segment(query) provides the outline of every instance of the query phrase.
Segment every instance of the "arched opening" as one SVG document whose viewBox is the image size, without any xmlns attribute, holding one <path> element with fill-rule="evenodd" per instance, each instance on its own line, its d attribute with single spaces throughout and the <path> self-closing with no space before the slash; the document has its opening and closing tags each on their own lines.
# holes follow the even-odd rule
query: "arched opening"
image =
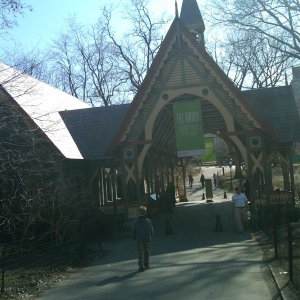
<svg viewBox="0 0 300 300">
<path fill-rule="evenodd" d="M 239 178 L 240 182 L 245 181 L 242 177 L 242 168 L 244 168 L 243 159 L 241 153 L 238 148 L 226 134 L 227 130 L 226 123 L 223 116 L 217 108 L 213 105 L 211 101 L 207 101 L 204 97 L 197 96 L 190 94 L 182 94 L 174 98 L 165 105 L 161 109 L 153 123 L 153 128 L 150 128 L 152 135 L 151 145 L 149 146 L 143 162 L 142 175 L 145 179 L 146 185 L 146 191 L 148 195 L 153 194 L 161 195 L 165 193 L 170 183 L 175 187 L 177 197 L 186 196 L 185 189 L 186 189 L 187 171 L 188 166 L 190 166 L 192 161 L 197 161 L 198 157 L 187 157 L 181 158 L 177 156 L 176 137 L 174 122 L 173 104 L 178 102 L 192 100 L 201 102 L 201 113 L 203 129 L 203 136 L 198 138 L 208 137 L 212 138 L 215 144 L 217 139 L 222 153 L 219 158 L 222 162 L 221 166 L 224 165 L 225 159 L 234 159 L 235 166 L 234 171 L 233 178 Z M 222 173 L 222 169 L 220 169 L 220 176 Z M 216 165 L 217 157 L 214 162 Z"/>
</svg>

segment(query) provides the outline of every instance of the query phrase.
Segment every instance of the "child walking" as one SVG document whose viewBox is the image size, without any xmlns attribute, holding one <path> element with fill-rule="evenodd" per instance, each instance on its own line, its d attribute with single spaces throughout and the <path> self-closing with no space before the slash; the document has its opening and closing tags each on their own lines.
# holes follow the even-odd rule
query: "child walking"
<svg viewBox="0 0 300 300">
<path fill-rule="evenodd" d="M 140 208 L 139 206 L 139 215 L 136 220 L 134 224 L 133 233 L 133 237 L 136 241 L 137 243 L 138 255 L 138 261 L 139 271 L 141 272 L 149 268 L 149 259 L 150 245 L 153 233 L 153 227 L 152 223 L 150 219 L 146 217 L 147 212 L 147 208 L 145 206 L 141 206 Z"/>
</svg>

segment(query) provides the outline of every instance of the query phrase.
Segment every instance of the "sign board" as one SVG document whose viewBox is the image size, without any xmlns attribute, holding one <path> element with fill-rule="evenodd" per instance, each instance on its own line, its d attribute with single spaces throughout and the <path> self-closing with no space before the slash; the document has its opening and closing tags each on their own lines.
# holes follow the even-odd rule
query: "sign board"
<svg viewBox="0 0 300 300">
<path fill-rule="evenodd" d="M 211 179 L 205 179 L 206 196 L 207 199 L 212 199 L 213 197 L 212 181 Z"/>
<path fill-rule="evenodd" d="M 204 138 L 205 142 L 205 153 L 202 157 L 203 161 L 208 162 L 215 162 L 216 160 L 215 142 L 215 138 L 213 137 L 206 137 Z"/>
<path fill-rule="evenodd" d="M 173 104 L 173 113 L 175 129 L 177 150 L 177 157 L 189 157 L 204 154 L 205 150 L 204 138 L 203 131 L 202 116 L 201 103 L 199 100 L 191 100 L 189 101 L 185 101 L 177 102 Z"/>
</svg>

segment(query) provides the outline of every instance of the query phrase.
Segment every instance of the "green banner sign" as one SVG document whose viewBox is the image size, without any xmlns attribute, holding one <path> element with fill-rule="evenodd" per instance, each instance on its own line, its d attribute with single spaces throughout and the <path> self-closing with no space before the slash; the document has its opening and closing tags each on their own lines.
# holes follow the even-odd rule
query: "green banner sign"
<svg viewBox="0 0 300 300">
<path fill-rule="evenodd" d="M 205 142 L 205 154 L 203 156 L 203 161 L 207 162 L 211 162 L 216 161 L 216 155 L 215 146 L 214 144 L 215 138 L 211 137 L 206 137 L 204 138 Z"/>
<path fill-rule="evenodd" d="M 201 101 L 191 101 L 184 101 L 178 102 L 173 104 L 173 112 L 175 128 L 177 151 L 177 157 L 187 157 L 204 154 L 205 150 L 203 131 L 202 118 Z"/>
<path fill-rule="evenodd" d="M 206 196 L 206 199 L 212 199 L 213 197 L 212 181 L 211 179 L 205 179 Z"/>
</svg>

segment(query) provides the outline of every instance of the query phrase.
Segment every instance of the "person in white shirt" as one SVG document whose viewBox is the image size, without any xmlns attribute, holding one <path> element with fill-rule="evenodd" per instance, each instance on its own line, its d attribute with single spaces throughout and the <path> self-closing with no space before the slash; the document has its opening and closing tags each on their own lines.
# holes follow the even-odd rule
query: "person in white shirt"
<svg viewBox="0 0 300 300">
<path fill-rule="evenodd" d="M 238 228 L 238 232 L 241 233 L 248 228 L 248 219 L 247 210 L 248 200 L 246 196 L 242 191 L 241 187 L 236 187 L 235 192 L 232 197 L 232 201 L 234 205 L 235 209 L 235 215 L 236 223 Z"/>
</svg>

